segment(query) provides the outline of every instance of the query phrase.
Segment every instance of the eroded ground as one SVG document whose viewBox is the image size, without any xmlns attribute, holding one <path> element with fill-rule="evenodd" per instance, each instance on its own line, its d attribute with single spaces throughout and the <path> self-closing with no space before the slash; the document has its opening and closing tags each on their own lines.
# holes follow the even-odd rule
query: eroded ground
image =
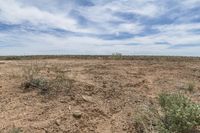
<svg viewBox="0 0 200 133">
<path fill-rule="evenodd" d="M 24 92 L 21 88 L 22 79 L 21 75 L 23 67 L 37 61 L 33 60 L 7 61 L 0 61 L 0 132 L 6 133 L 15 128 L 19 128 L 26 133 L 53 133 L 57 132 L 76 133 L 134 133 L 133 120 L 135 116 L 135 112 L 140 105 L 151 106 L 157 103 L 156 99 L 159 93 L 164 91 L 173 92 L 179 91 L 183 92 L 195 102 L 200 102 L 200 60 L 179 60 L 161 59 L 149 60 L 151 59 L 123 60 L 77 59 L 68 59 L 64 60 L 54 59 L 49 59 L 47 60 L 38 60 L 36 64 L 46 64 L 44 69 L 48 68 L 48 73 L 53 72 L 52 66 L 58 66 L 58 69 L 75 81 L 71 89 L 69 94 L 58 93 L 55 97 L 50 98 L 39 94 L 37 90 L 35 91 Z M 183 89 L 190 83 L 194 84 L 194 90 L 191 92 Z M 78 113 L 77 112 L 81 114 L 80 118 L 74 117 L 74 113 Z"/>
</svg>

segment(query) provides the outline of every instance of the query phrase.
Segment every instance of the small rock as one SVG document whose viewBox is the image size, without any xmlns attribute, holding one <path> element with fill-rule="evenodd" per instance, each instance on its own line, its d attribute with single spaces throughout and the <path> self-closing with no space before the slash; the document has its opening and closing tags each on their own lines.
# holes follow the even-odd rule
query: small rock
<svg viewBox="0 0 200 133">
<path fill-rule="evenodd" d="M 82 97 L 85 101 L 93 103 L 91 102 L 93 102 L 93 98 L 90 96 L 83 95 Z"/>
<path fill-rule="evenodd" d="M 77 110 L 73 112 L 73 116 L 76 118 L 81 118 L 82 114 L 82 112 L 78 110 Z"/>
<path fill-rule="evenodd" d="M 6 63 L 1 61 L 0 64 L 4 64 Z"/>
<path fill-rule="evenodd" d="M 67 130 L 65 126 L 64 125 L 60 125 L 59 127 L 62 131 L 67 132 Z"/>
<path fill-rule="evenodd" d="M 55 121 L 55 123 L 58 127 L 61 123 L 61 120 L 59 119 Z"/>
<path fill-rule="evenodd" d="M 200 93 L 197 93 L 193 94 L 193 96 L 198 97 L 200 96 Z"/>
<path fill-rule="evenodd" d="M 64 100 L 60 100 L 61 103 L 67 103 L 69 101 Z"/>
<path fill-rule="evenodd" d="M 71 112 L 71 106 L 69 104 L 69 107 L 68 107 Z"/>
</svg>

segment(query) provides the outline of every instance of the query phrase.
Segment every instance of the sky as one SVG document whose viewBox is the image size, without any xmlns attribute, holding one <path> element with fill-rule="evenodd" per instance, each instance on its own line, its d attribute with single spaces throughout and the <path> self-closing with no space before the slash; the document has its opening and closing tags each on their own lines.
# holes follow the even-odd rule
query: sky
<svg viewBox="0 0 200 133">
<path fill-rule="evenodd" d="M 113 53 L 121 53 L 125 55 L 158 55 L 193 56 L 200 56 L 200 0 L 0 0 L 0 55 L 45 55 L 58 54 L 109 55 Z"/>
</svg>

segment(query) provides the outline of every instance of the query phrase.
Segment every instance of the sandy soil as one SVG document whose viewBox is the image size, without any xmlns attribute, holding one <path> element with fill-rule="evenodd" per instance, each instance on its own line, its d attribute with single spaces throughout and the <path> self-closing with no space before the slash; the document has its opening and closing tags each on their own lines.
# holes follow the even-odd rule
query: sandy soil
<svg viewBox="0 0 200 133">
<path fill-rule="evenodd" d="M 9 132 L 14 128 L 20 128 L 25 133 L 64 133 L 62 132 L 71 133 L 135 133 L 132 123 L 135 116 L 135 111 L 139 105 L 146 105 L 150 106 L 156 104 L 158 94 L 164 91 L 172 92 L 181 91 L 183 92 L 194 101 L 200 103 L 200 60 L 172 60 L 158 59 L 152 60 L 146 59 L 120 60 L 80 59 L 68 59 L 64 60 L 54 59 L 50 59 L 46 60 L 38 60 L 37 63 L 42 64 L 46 63 L 51 72 L 51 66 L 59 66 L 59 69 L 75 81 L 70 91 L 70 95 L 59 93 L 54 97 L 50 98 L 39 94 L 37 90 L 35 91 L 24 92 L 21 88 L 22 79 L 20 75 L 24 66 L 36 61 L 34 60 L 4 61 L 0 61 L 0 132 L 5 133 Z M 195 86 L 193 92 L 191 93 L 182 89 L 186 86 L 192 82 Z"/>
</svg>

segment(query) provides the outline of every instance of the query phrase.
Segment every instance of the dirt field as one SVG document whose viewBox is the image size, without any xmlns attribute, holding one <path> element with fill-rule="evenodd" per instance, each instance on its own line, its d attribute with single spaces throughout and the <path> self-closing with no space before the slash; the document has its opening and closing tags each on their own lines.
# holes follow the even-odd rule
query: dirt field
<svg viewBox="0 0 200 133">
<path fill-rule="evenodd" d="M 146 58 L 137 58 L 139 59 L 125 60 L 84 59 L 51 59 L 29 60 L 4 60 L 0 61 L 0 132 L 4 133 L 8 133 L 14 128 L 20 129 L 24 133 L 81 133 L 134 133 L 135 131 L 133 123 L 137 110 L 139 106 L 153 106 L 157 104 L 157 95 L 164 91 L 171 92 L 183 92 L 195 102 L 200 103 L 200 59 L 192 59 L 184 58 L 180 59 L 172 58 L 167 59 L 163 58 L 150 59 Z M 25 92 L 22 88 L 23 77 L 22 72 L 24 68 L 34 62 L 44 66 L 42 71 L 46 76 L 51 77 L 56 69 L 58 70 L 72 80 L 74 81 L 67 94 L 62 91 L 54 93 L 50 96 L 40 94 L 38 90 L 33 90 Z M 185 89 L 187 85 L 192 83 L 195 89 L 190 92 Z"/>
</svg>

